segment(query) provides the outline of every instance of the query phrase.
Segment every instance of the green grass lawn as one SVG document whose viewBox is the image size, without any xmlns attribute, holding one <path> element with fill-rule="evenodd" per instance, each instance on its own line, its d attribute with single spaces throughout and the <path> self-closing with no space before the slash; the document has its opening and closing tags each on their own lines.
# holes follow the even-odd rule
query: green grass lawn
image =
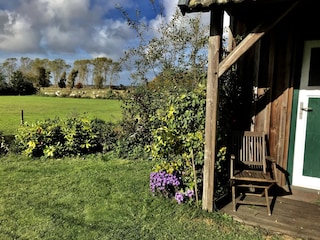
<svg viewBox="0 0 320 240">
<path fill-rule="evenodd" d="M 149 191 L 149 174 L 153 163 L 149 161 L 134 161 L 114 159 L 112 160 L 102 155 L 91 156 L 84 159 L 79 158 L 58 160 L 34 160 L 12 155 L 0 159 L 0 239 L 6 240 L 13 239 L 81 239 L 85 240 L 98 239 L 131 239 L 185 239 L 214 240 L 259 239 L 281 239 L 281 236 L 273 235 L 256 228 L 252 228 L 233 221 L 230 217 L 217 213 L 209 213 L 187 205 L 178 205 L 175 201 L 153 196 Z"/>
<path fill-rule="evenodd" d="M 23 110 L 24 116 L 24 121 L 30 123 L 40 120 L 44 120 L 48 118 L 53 118 L 58 116 L 62 118 L 73 115 L 86 113 L 89 118 L 97 118 L 108 121 L 118 121 L 122 115 L 120 107 L 122 103 L 118 100 L 94 99 L 64 98 L 33 96 L 0 96 L 0 130 L 6 135 L 15 133 L 21 122 L 21 110 Z"/>
</svg>

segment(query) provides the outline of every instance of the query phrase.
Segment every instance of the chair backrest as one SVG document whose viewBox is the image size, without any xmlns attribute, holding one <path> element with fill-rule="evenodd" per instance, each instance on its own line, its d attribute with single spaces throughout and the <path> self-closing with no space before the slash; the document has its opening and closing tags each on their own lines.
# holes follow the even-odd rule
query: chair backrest
<svg viewBox="0 0 320 240">
<path fill-rule="evenodd" d="M 244 131 L 240 132 L 235 132 L 233 136 L 232 147 L 232 152 L 235 156 L 235 160 L 238 162 L 240 161 L 241 165 L 251 169 L 262 170 L 265 174 L 267 170 L 266 161 L 266 135 L 262 132 L 257 132 Z"/>
</svg>

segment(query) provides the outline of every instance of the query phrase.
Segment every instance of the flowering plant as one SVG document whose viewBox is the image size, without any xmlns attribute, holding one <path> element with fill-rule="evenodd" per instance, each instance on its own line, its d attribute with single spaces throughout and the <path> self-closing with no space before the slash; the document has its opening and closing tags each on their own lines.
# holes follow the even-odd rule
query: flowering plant
<svg viewBox="0 0 320 240">
<path fill-rule="evenodd" d="M 170 174 L 164 171 L 159 171 L 161 172 L 151 172 L 150 175 L 150 189 L 153 194 L 158 194 L 162 195 L 166 197 L 173 197 L 178 190 L 181 185 L 181 178 L 179 177 L 175 174 Z"/>
<path fill-rule="evenodd" d="M 182 192 L 180 191 L 175 193 L 175 199 L 178 203 L 179 204 L 190 201 L 192 201 L 194 196 L 195 195 L 193 190 L 188 189 L 186 192 Z"/>
</svg>

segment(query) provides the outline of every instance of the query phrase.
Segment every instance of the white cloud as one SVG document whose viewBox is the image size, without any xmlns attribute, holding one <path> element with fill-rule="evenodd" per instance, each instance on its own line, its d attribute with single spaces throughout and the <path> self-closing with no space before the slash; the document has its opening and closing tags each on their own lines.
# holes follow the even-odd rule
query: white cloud
<svg viewBox="0 0 320 240">
<path fill-rule="evenodd" d="M 118 20 L 115 21 L 111 20 L 106 20 L 103 25 L 97 26 L 93 32 L 91 37 L 87 43 L 85 48 L 87 49 L 89 54 L 93 56 L 106 56 L 113 59 L 118 60 L 120 56 L 122 56 L 124 50 L 128 48 L 130 43 L 131 39 L 136 38 L 133 32 L 126 23 L 127 22 L 122 22 Z"/>
<path fill-rule="evenodd" d="M 115 50 L 114 56 L 121 52 L 116 49 L 125 45 L 126 39 L 131 38 L 129 30 L 125 22 L 116 21 L 105 19 L 105 15 L 110 9 L 114 8 L 116 3 L 123 3 L 124 7 L 129 5 L 125 3 L 130 1 L 118 1 L 112 0 L 107 1 L 97 0 L 93 1 L 87 0 L 31 0 L 29 1 L 21 1 L 20 5 L 17 1 L 15 7 L 11 6 L 12 10 L 0 10 L 0 50 L 25 53 L 29 52 L 34 54 L 36 52 L 41 53 L 46 50 L 47 54 L 60 52 L 62 54 L 76 52 L 80 49 L 85 52 L 88 51 L 88 54 L 95 52 L 101 52 L 105 51 L 111 53 L 111 49 Z"/>
<path fill-rule="evenodd" d="M 173 16 L 175 13 L 175 12 L 177 9 L 178 0 L 163 0 L 163 3 L 165 11 L 165 15 L 169 17 Z"/>
<path fill-rule="evenodd" d="M 32 25 L 28 18 L 12 12 L 6 11 L 0 11 L 0 30 L 1 28 L 0 37 L 0 50 L 7 51 L 20 51 L 24 52 L 31 51 L 37 49 L 37 42 L 39 38 L 39 34 L 32 28 Z"/>
</svg>

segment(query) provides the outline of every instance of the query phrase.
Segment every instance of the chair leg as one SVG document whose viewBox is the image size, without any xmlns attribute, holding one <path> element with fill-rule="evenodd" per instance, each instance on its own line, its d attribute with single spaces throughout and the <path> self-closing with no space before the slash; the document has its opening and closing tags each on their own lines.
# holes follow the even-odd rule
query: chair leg
<svg viewBox="0 0 320 240">
<path fill-rule="evenodd" d="M 268 188 L 265 188 L 265 191 L 266 205 L 269 217 L 270 215 L 271 217 L 271 212 L 269 200 L 268 192 Z"/>
<path fill-rule="evenodd" d="M 232 186 L 232 198 L 233 210 L 235 213 L 236 209 L 236 189 L 234 188 L 236 188 L 234 184 Z"/>
</svg>

